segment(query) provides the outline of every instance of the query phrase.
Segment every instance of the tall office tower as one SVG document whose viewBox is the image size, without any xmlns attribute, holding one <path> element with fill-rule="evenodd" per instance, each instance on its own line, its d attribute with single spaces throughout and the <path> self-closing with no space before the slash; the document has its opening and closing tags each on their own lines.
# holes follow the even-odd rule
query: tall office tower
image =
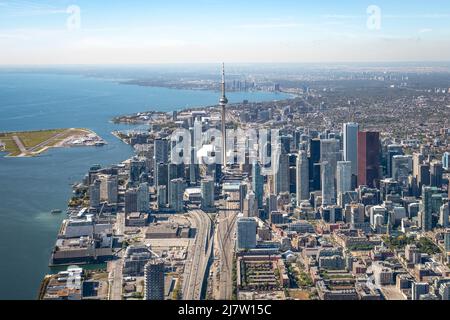
<svg viewBox="0 0 450 320">
<path fill-rule="evenodd" d="M 443 173 L 443 167 L 442 162 L 438 161 L 432 161 L 430 165 L 430 186 L 435 187 L 441 188 L 443 183 L 442 181 Z"/>
<path fill-rule="evenodd" d="M 413 166 L 413 160 L 412 156 L 408 155 L 394 155 L 391 160 L 391 177 L 400 183 L 404 187 L 408 185 L 408 177 L 412 174 Z"/>
<path fill-rule="evenodd" d="M 155 139 L 154 142 L 154 168 L 156 168 L 158 164 L 162 163 L 167 164 L 169 160 L 169 143 L 167 139 Z"/>
<path fill-rule="evenodd" d="M 189 183 L 192 185 L 196 185 L 200 179 L 200 168 L 198 158 L 197 156 L 198 148 L 201 148 L 201 144 L 203 131 L 203 125 L 200 119 L 196 118 L 193 124 L 193 128 L 190 129 L 191 137 L 190 161 L 188 166 L 189 176 Z"/>
<path fill-rule="evenodd" d="M 322 206 L 332 205 L 336 204 L 336 195 L 335 182 L 336 174 L 337 162 L 340 158 L 340 156 L 338 140 L 334 139 L 325 139 L 321 141 L 321 157 L 322 193 Z"/>
<path fill-rule="evenodd" d="M 133 157 L 130 162 L 129 178 L 129 182 L 134 183 L 139 181 L 140 171 L 140 164 L 136 157 Z"/>
<path fill-rule="evenodd" d="M 280 145 L 272 151 L 272 162 L 273 170 L 275 171 L 274 176 L 274 193 L 278 196 L 280 193 L 289 192 L 289 156 L 284 152 Z"/>
<path fill-rule="evenodd" d="M 448 229 L 444 234 L 444 247 L 446 252 L 450 252 L 450 232 Z"/>
<path fill-rule="evenodd" d="M 248 190 L 248 186 L 247 183 L 242 181 L 239 186 L 239 204 L 240 204 L 239 208 L 242 213 L 244 209 L 244 204 Z"/>
<path fill-rule="evenodd" d="M 98 208 L 100 205 L 100 195 L 101 181 L 97 179 L 89 186 L 89 199 L 90 207 L 93 208 Z"/>
<path fill-rule="evenodd" d="M 364 213 L 365 209 L 365 205 L 358 203 L 360 204 L 352 204 L 347 207 L 346 208 L 346 214 L 349 213 L 349 218 L 351 219 L 347 220 L 351 223 L 352 228 L 353 228 L 358 224 L 364 223 L 365 219 L 365 215 Z M 345 216 L 348 217 L 348 215 Z"/>
<path fill-rule="evenodd" d="M 206 170 L 202 170 L 202 174 L 204 174 L 213 177 L 215 183 L 220 183 L 222 175 L 222 164 L 216 163 L 218 164 L 212 163 L 214 164 L 210 164 L 204 165 L 203 164 L 202 169 L 206 168 Z"/>
<path fill-rule="evenodd" d="M 294 130 L 293 139 L 294 150 L 292 151 L 298 151 L 303 150 L 302 142 L 304 141 L 302 140 L 303 134 L 303 129 L 298 128 Z"/>
<path fill-rule="evenodd" d="M 164 286 L 165 282 L 164 269 L 164 260 L 160 259 L 152 259 L 145 265 L 144 274 L 144 300 L 156 300 L 160 301 L 164 300 Z"/>
<path fill-rule="evenodd" d="M 167 166 L 167 170 L 168 176 L 167 180 L 168 182 L 175 179 L 184 179 L 185 174 L 184 173 L 184 164 L 179 164 L 169 163 Z M 171 185 L 169 182 L 168 184 L 168 190 L 169 194 L 171 192 L 170 187 L 171 189 Z"/>
<path fill-rule="evenodd" d="M 449 226 L 449 203 L 447 202 L 442 205 L 440 209 L 439 221 L 439 225 L 445 228 L 448 228 Z M 449 251 L 448 249 L 447 251 Z"/>
<path fill-rule="evenodd" d="M 189 180 L 190 185 L 197 185 L 198 182 L 200 178 L 200 168 L 198 164 L 191 164 L 188 166 Z"/>
<path fill-rule="evenodd" d="M 261 209 L 263 208 L 263 204 L 264 184 L 264 178 L 261 173 L 261 166 L 259 162 L 255 162 L 252 166 L 252 188 L 255 194 L 257 202 L 258 208 Z"/>
<path fill-rule="evenodd" d="M 296 174 L 297 170 L 296 171 L 297 158 L 297 154 L 289 154 L 289 178 L 288 176 L 289 182 L 289 193 L 295 195 L 296 195 L 297 189 L 297 178 Z"/>
<path fill-rule="evenodd" d="M 283 150 L 283 152 L 287 154 L 291 153 L 291 144 L 293 139 L 292 135 L 284 135 L 280 137 L 281 146 Z"/>
<path fill-rule="evenodd" d="M 387 170 L 387 176 L 392 178 L 393 174 L 392 175 L 393 166 L 392 161 L 394 156 L 400 156 L 404 155 L 403 148 L 401 145 L 393 144 L 387 146 L 386 162 Z"/>
<path fill-rule="evenodd" d="M 309 164 L 307 156 L 306 151 L 302 150 L 298 153 L 297 159 L 296 170 L 297 200 L 297 206 L 300 206 L 300 203 L 305 200 L 309 200 Z"/>
<path fill-rule="evenodd" d="M 196 163 L 196 158 L 195 160 L 196 154 L 196 148 L 192 147 L 191 150 L 191 161 L 189 165 L 188 164 L 189 183 L 192 185 L 196 185 L 200 177 L 200 168 L 198 163 Z"/>
<path fill-rule="evenodd" d="M 359 125 L 356 123 L 346 123 L 343 127 L 343 155 L 344 161 L 351 162 L 351 174 L 356 177 L 358 174 L 358 148 L 357 150 L 358 144 L 358 139 Z"/>
<path fill-rule="evenodd" d="M 149 173 L 148 172 L 145 159 L 136 158 L 138 157 L 133 157 L 130 162 L 130 166 L 129 179 L 131 184 L 133 184 L 138 183 L 141 179 L 141 174 L 144 174 Z"/>
<path fill-rule="evenodd" d="M 95 180 L 96 179 L 98 179 L 98 175 L 100 170 L 101 170 L 101 166 L 99 165 L 95 165 L 91 167 L 88 172 L 88 184 L 92 184 Z"/>
<path fill-rule="evenodd" d="M 255 248 L 257 243 L 256 239 L 257 231 L 257 221 L 253 218 L 239 218 L 237 222 L 237 250 L 246 250 Z"/>
<path fill-rule="evenodd" d="M 277 196 L 273 194 L 270 194 L 266 199 L 267 214 L 270 215 L 271 212 L 279 210 L 278 209 L 278 207 Z"/>
<path fill-rule="evenodd" d="M 247 194 L 244 203 L 244 208 L 243 213 L 245 217 L 257 217 L 258 215 L 258 209 L 255 194 L 251 189 Z"/>
<path fill-rule="evenodd" d="M 168 166 L 168 181 L 175 179 L 182 178 L 184 179 L 185 177 L 185 169 L 184 164 L 179 164 L 169 163 Z"/>
<path fill-rule="evenodd" d="M 155 187 L 157 188 L 162 185 L 165 185 L 167 188 L 168 186 L 168 165 L 165 163 L 158 163 L 155 168 Z"/>
<path fill-rule="evenodd" d="M 118 177 L 114 175 L 115 176 L 112 175 L 108 177 L 107 182 L 107 199 L 108 203 L 114 204 L 118 202 Z"/>
<path fill-rule="evenodd" d="M 169 207 L 173 210 L 177 212 L 182 212 L 184 208 L 184 200 L 183 200 L 185 189 L 185 182 L 184 180 L 180 178 L 181 179 L 174 179 L 170 181 L 169 194 Z"/>
<path fill-rule="evenodd" d="M 337 163 L 337 162 L 341 160 L 341 153 L 339 150 L 339 141 L 335 139 L 323 139 L 325 140 L 321 140 L 320 157 L 322 163 L 323 162 L 327 161 L 327 162 L 331 163 L 333 170 L 335 176 L 336 171 Z"/>
<path fill-rule="evenodd" d="M 351 186 L 352 176 L 352 163 L 349 161 L 338 161 L 337 164 L 336 185 L 337 185 L 336 192 L 338 196 L 339 199 L 340 195 L 352 190 Z"/>
<path fill-rule="evenodd" d="M 418 179 L 420 170 L 420 165 L 422 165 L 424 158 L 423 154 L 419 153 L 414 153 L 413 156 L 413 178 L 414 176 L 417 180 Z"/>
<path fill-rule="evenodd" d="M 381 153 L 380 148 L 380 136 L 379 132 L 358 132 L 358 186 L 365 185 L 375 189 L 380 179 L 380 157 Z"/>
<path fill-rule="evenodd" d="M 215 183 L 220 183 L 222 178 L 222 165 L 220 164 L 215 164 L 214 174 L 213 176 L 215 179 Z"/>
<path fill-rule="evenodd" d="M 113 175 L 99 175 L 98 177 L 101 182 L 100 189 L 100 197 L 101 201 L 105 201 L 111 204 L 117 203 L 118 193 L 118 181 L 117 176 Z"/>
<path fill-rule="evenodd" d="M 322 207 L 328 206 L 336 204 L 335 190 L 334 185 L 334 178 L 332 174 L 332 166 L 329 162 L 325 161 L 326 162 L 322 162 Z"/>
<path fill-rule="evenodd" d="M 137 203 L 138 197 L 138 193 L 136 189 L 128 189 L 125 193 L 125 212 L 126 214 L 136 212 L 138 211 L 138 207 Z"/>
<path fill-rule="evenodd" d="M 450 152 L 446 152 L 443 154 L 442 161 L 443 169 L 448 170 L 450 170 Z"/>
<path fill-rule="evenodd" d="M 219 102 L 221 109 L 221 123 L 222 145 L 222 163 L 223 167 L 227 167 L 227 160 L 226 139 L 226 107 L 228 103 L 228 100 L 226 96 L 225 75 L 225 71 L 224 64 L 222 64 L 222 82 L 221 86 L 222 96 L 219 101 Z"/>
<path fill-rule="evenodd" d="M 420 189 L 424 186 L 430 186 L 430 165 L 425 163 L 419 165 L 417 181 L 418 186 Z"/>
<path fill-rule="evenodd" d="M 100 174 L 96 177 L 101 181 L 100 190 L 100 201 L 104 201 L 109 202 L 108 199 L 109 194 L 108 189 L 108 180 L 111 179 L 111 176 L 106 174 Z"/>
<path fill-rule="evenodd" d="M 288 159 L 289 165 L 288 163 L 289 169 L 289 194 L 293 194 L 296 195 L 297 193 L 297 154 L 289 154 L 288 157 L 289 161 Z"/>
<path fill-rule="evenodd" d="M 320 162 L 321 152 L 320 147 L 321 149 L 321 143 L 319 139 L 311 139 L 309 146 L 309 155 L 310 153 L 309 162 L 309 170 L 310 188 L 312 191 L 316 191 L 321 190 L 321 169 Z"/>
<path fill-rule="evenodd" d="M 140 212 L 148 212 L 150 208 L 149 189 L 148 183 L 141 183 L 138 188 L 137 201 L 137 211 Z"/>
<path fill-rule="evenodd" d="M 420 300 L 420 296 L 424 295 L 429 294 L 429 284 L 425 282 L 421 283 L 415 282 L 415 280 L 412 284 L 412 292 L 411 299 L 414 300 Z"/>
<path fill-rule="evenodd" d="M 418 187 L 417 178 L 410 176 L 408 179 L 409 189 L 409 193 L 411 196 L 418 197 L 420 196 L 420 190 Z"/>
<path fill-rule="evenodd" d="M 157 199 L 158 207 L 159 209 L 163 208 L 167 206 L 167 194 L 168 194 L 166 185 L 161 185 L 157 187 Z"/>
<path fill-rule="evenodd" d="M 425 187 L 425 185 L 422 189 L 422 203 L 420 215 L 421 215 L 421 227 L 423 232 L 431 231 L 433 227 L 432 217 L 433 213 L 433 205 L 432 196 L 435 194 L 441 193 L 439 189 L 435 187 Z"/>
<path fill-rule="evenodd" d="M 410 219 L 414 218 L 418 216 L 420 211 L 420 203 L 410 203 L 408 206 L 408 215 Z"/>
<path fill-rule="evenodd" d="M 214 207 L 215 192 L 214 189 L 214 181 L 212 177 L 207 177 L 201 181 L 201 186 L 202 204 L 201 202 L 202 209 L 210 209 Z"/>
</svg>

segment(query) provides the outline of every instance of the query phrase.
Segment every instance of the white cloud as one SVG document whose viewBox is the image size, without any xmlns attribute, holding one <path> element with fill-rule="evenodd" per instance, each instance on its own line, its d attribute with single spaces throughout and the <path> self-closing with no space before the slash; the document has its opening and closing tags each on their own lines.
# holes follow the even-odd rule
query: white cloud
<svg viewBox="0 0 450 320">
<path fill-rule="evenodd" d="M 333 14 L 325 14 L 320 16 L 321 18 L 330 19 L 353 19 L 367 17 L 366 15 L 351 15 Z"/>
<path fill-rule="evenodd" d="M 17 0 L 12 1 L 0 1 L 0 6 L 2 9 L 1 13 L 10 17 L 16 17 L 35 16 L 57 14 L 61 14 L 66 13 L 66 8 L 60 7 L 55 7 L 55 6 L 37 2 L 29 1 Z"/>
<path fill-rule="evenodd" d="M 433 29 L 429 28 L 422 28 L 424 29 L 420 29 L 419 32 L 421 34 L 428 33 L 433 31 Z"/>
<path fill-rule="evenodd" d="M 383 15 L 383 18 L 394 19 L 445 19 L 450 18 L 450 14 L 448 13 L 431 13 L 427 14 L 407 15 L 401 15 L 403 14 L 398 15 L 394 14 L 389 14 Z"/>
<path fill-rule="evenodd" d="M 30 39 L 30 36 L 24 34 L 6 33 L 0 33 L 0 39 L 9 39 L 22 40 L 26 40 Z"/>
<path fill-rule="evenodd" d="M 382 14 L 382 18 L 389 19 L 445 19 L 450 18 L 450 13 L 431 13 L 427 14 L 418 14 L 414 15 L 404 14 Z M 328 19 L 334 19 L 347 20 L 354 19 L 367 18 L 367 15 L 362 14 L 360 15 L 354 15 L 334 14 L 325 14 L 320 16 L 321 18 Z"/>
<path fill-rule="evenodd" d="M 249 29 L 268 29 L 287 28 L 296 28 L 304 26 L 302 25 L 304 24 L 296 23 L 256 23 L 254 24 L 248 24 L 238 25 L 234 27 L 236 28 Z"/>
</svg>

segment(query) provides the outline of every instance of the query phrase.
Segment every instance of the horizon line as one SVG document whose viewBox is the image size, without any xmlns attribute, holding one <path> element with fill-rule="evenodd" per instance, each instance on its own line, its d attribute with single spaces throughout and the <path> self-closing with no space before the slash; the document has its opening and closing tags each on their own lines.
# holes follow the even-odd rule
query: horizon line
<svg viewBox="0 0 450 320">
<path fill-rule="evenodd" d="M 450 60 L 388 60 L 382 61 L 368 60 L 366 61 L 321 61 L 275 62 L 250 62 L 234 61 L 223 62 L 229 65 L 294 65 L 292 64 L 301 65 L 332 64 L 336 65 L 341 64 L 391 64 L 395 63 L 400 64 L 436 64 L 440 63 L 445 64 L 450 64 Z M 34 63 L 0 64 L 0 68 L 15 67 L 58 67 L 65 66 L 69 67 L 74 66 L 144 66 L 167 65 L 220 65 L 223 63 L 219 61 L 217 62 L 158 62 L 132 63 L 134 62 L 126 63 L 65 63 L 37 64 Z"/>
</svg>

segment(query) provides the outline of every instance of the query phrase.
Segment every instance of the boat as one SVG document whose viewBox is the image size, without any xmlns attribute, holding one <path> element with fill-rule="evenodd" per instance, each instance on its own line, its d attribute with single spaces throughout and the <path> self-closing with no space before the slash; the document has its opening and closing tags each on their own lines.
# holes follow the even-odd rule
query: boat
<svg viewBox="0 0 450 320">
<path fill-rule="evenodd" d="M 55 209 L 51 211 L 51 214 L 61 214 L 62 212 L 63 211 L 59 209 Z"/>
</svg>

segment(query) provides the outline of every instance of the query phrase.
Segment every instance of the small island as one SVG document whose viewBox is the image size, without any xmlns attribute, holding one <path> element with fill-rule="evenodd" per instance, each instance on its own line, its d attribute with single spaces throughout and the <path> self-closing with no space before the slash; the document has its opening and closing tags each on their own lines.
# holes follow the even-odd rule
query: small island
<svg viewBox="0 0 450 320">
<path fill-rule="evenodd" d="M 8 152 L 7 157 L 31 157 L 36 156 L 46 151 L 50 148 L 70 147 L 79 146 L 100 146 L 107 143 L 94 132 L 87 129 L 70 128 L 68 129 L 53 129 L 34 131 L 12 132 L 6 132 L 0 133 L 0 152 Z"/>
</svg>

